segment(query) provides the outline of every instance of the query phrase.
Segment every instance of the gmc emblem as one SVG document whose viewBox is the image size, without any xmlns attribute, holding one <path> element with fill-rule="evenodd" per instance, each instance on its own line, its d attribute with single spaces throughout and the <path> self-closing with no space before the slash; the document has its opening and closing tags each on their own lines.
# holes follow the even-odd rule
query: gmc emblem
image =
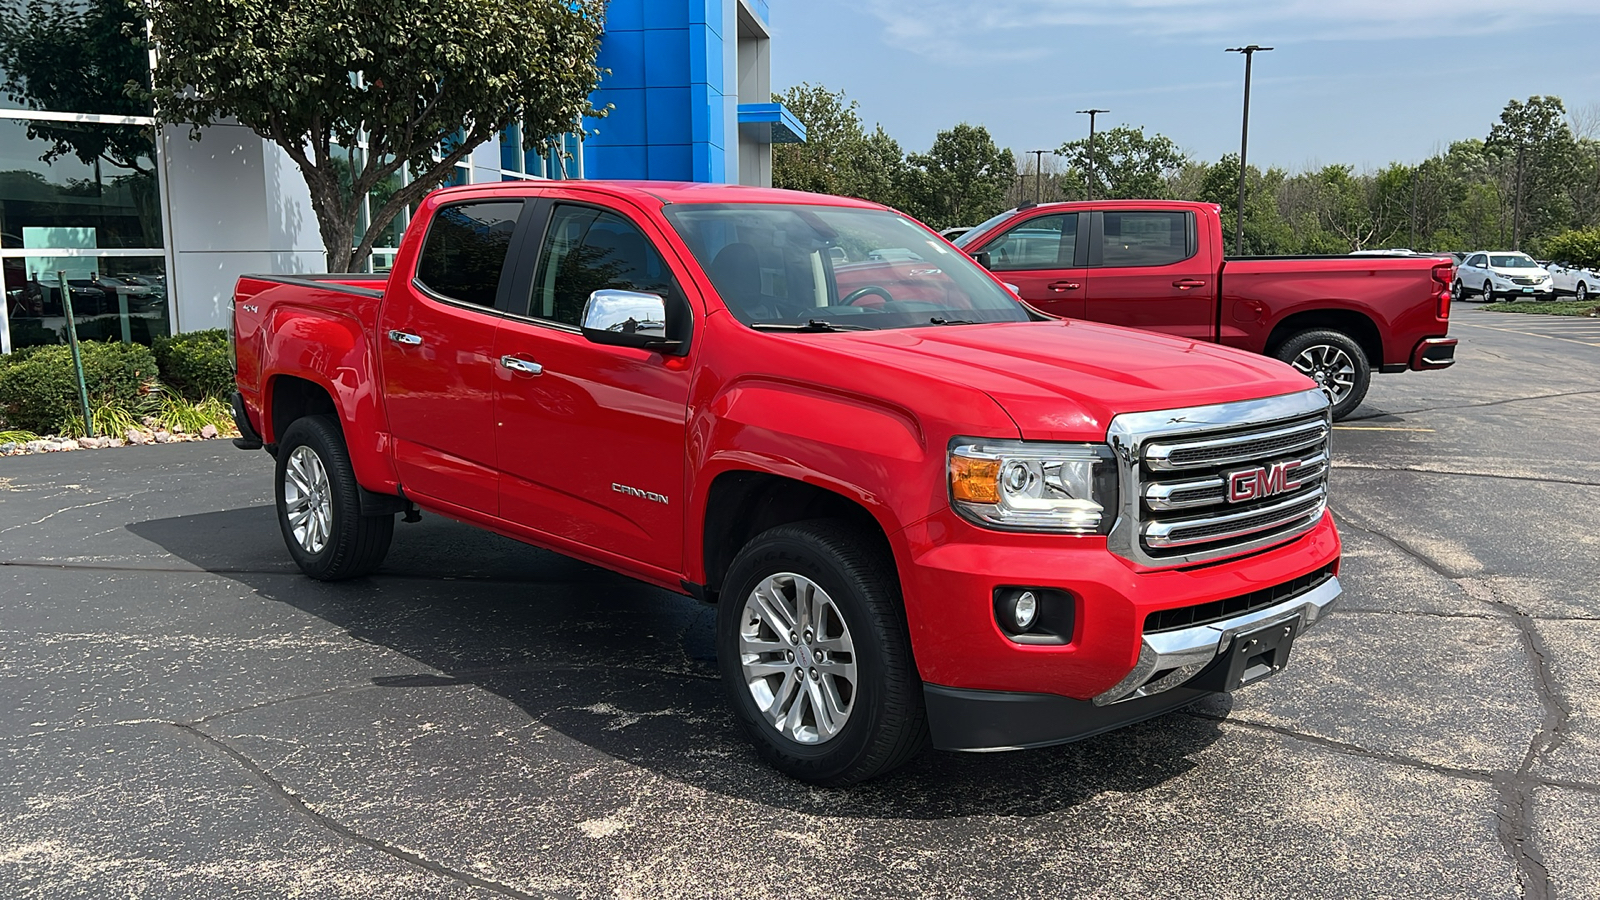
<svg viewBox="0 0 1600 900">
<path fill-rule="evenodd" d="M 1303 483 L 1294 475 L 1303 463 L 1297 460 L 1276 462 L 1267 466 L 1230 472 L 1226 474 L 1227 498 L 1230 503 L 1239 503 L 1271 497 L 1300 487 Z"/>
</svg>

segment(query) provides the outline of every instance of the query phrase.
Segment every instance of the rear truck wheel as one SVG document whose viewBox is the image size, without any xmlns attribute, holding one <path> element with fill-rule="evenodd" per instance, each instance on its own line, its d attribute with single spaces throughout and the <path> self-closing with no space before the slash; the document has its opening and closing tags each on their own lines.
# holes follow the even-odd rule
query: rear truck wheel
<svg viewBox="0 0 1600 900">
<path fill-rule="evenodd" d="M 329 415 L 305 416 L 292 422 L 279 444 L 275 473 L 275 490 L 280 527 L 292 558 L 303 572 L 316 580 L 331 581 L 362 576 L 374 571 L 384 559 L 393 537 L 394 515 L 363 516 L 360 512 L 359 489 L 337 419 Z"/>
<path fill-rule="evenodd" d="M 1343 419 L 1355 410 L 1363 400 L 1370 385 L 1371 370 L 1365 354 L 1358 344 L 1345 333 L 1329 330 L 1314 330 L 1296 334 L 1278 348 L 1277 357 L 1313 379 L 1329 398 L 1334 420 Z"/>
<path fill-rule="evenodd" d="M 1575 291 L 1575 300 L 1579 302 L 1583 302 L 1587 300 L 1589 295 L 1587 286 L 1585 282 L 1580 281 L 1577 285 Z"/>
<path fill-rule="evenodd" d="M 882 775 L 910 761 L 927 747 L 928 737 L 922 690 L 912 655 L 894 564 L 878 537 L 841 520 L 816 520 L 775 527 L 754 538 L 733 560 L 718 602 L 717 651 L 720 670 L 735 716 L 760 756 L 777 770 L 797 779 L 825 786 L 848 786 Z"/>
</svg>

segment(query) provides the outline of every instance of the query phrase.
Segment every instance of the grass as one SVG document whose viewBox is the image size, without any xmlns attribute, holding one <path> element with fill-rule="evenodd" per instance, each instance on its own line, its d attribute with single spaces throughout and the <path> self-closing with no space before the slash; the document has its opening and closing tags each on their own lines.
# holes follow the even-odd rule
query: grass
<svg viewBox="0 0 1600 900">
<path fill-rule="evenodd" d="M 0 444 L 9 443 L 25 443 L 31 441 L 38 440 L 40 437 L 32 432 L 21 430 L 0 430 Z"/>
<path fill-rule="evenodd" d="M 1482 305 L 1483 309 L 1491 311 L 1524 314 L 1586 317 L 1600 313 L 1600 308 L 1594 299 L 1581 302 L 1575 301 L 1544 301 L 1498 302 Z"/>
</svg>

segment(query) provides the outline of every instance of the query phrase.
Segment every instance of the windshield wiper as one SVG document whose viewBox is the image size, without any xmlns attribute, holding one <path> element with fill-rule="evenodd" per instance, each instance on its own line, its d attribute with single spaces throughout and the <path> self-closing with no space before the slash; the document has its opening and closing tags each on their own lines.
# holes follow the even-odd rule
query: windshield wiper
<svg viewBox="0 0 1600 900">
<path fill-rule="evenodd" d="M 800 333 L 815 333 L 876 330 L 866 326 L 837 324 L 821 319 L 810 319 L 804 324 L 796 324 L 765 322 L 751 323 L 751 327 L 760 330 L 782 331 Z"/>
<path fill-rule="evenodd" d="M 952 319 L 937 316 L 930 318 L 929 323 L 935 325 L 943 326 L 979 324 L 976 320 L 958 319 Z"/>
</svg>

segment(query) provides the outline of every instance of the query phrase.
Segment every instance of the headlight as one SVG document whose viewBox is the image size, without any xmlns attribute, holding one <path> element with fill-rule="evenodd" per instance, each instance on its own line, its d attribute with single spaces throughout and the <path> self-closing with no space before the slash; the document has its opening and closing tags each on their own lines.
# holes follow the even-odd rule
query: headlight
<svg viewBox="0 0 1600 900">
<path fill-rule="evenodd" d="M 956 439 L 949 452 L 949 488 L 952 506 L 959 514 L 981 525 L 1003 529 L 1078 534 L 1107 534 L 1116 518 L 1118 491 L 1117 469 L 1110 448 L 1103 444 L 1068 444 Z"/>
</svg>

